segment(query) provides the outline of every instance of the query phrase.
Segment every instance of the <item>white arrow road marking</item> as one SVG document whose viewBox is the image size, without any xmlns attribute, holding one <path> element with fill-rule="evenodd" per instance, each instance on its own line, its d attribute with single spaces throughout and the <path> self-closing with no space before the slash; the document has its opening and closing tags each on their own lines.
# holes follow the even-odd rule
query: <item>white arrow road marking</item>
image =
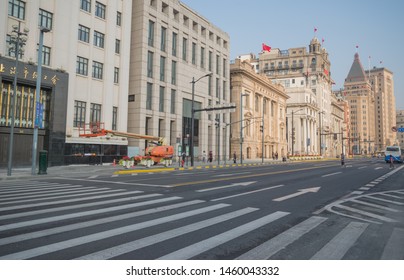
<svg viewBox="0 0 404 280">
<path fill-rule="evenodd" d="M 237 173 L 230 173 L 215 175 L 211 177 L 224 177 L 236 175 L 246 174 L 250 174 L 252 172 L 241 172 Z"/>
<path fill-rule="evenodd" d="M 218 201 L 223 200 L 240 196 L 247 195 L 254 193 L 268 190 L 276 188 L 282 187 L 285 185 L 275 185 L 277 186 L 272 186 L 267 188 L 255 190 L 253 191 L 241 193 L 229 196 L 213 199 L 210 201 Z"/>
<path fill-rule="evenodd" d="M 278 202 L 282 201 L 302 195 L 310 192 L 314 193 L 318 192 L 321 187 L 314 187 L 312 188 L 300 189 L 298 192 L 288 195 L 274 199 L 272 200 L 274 201 L 278 201 Z"/>
<path fill-rule="evenodd" d="M 204 189 L 198 190 L 195 192 L 203 192 L 215 190 L 220 189 L 228 188 L 236 186 L 246 186 L 250 185 L 254 183 L 256 183 L 256 181 L 253 181 L 249 182 L 245 182 L 235 183 L 228 185 L 215 187 Z"/>
<path fill-rule="evenodd" d="M 336 173 L 325 174 L 327 175 L 323 175 L 320 177 L 326 177 L 336 175 L 341 173 L 343 172 L 334 172 Z"/>
</svg>

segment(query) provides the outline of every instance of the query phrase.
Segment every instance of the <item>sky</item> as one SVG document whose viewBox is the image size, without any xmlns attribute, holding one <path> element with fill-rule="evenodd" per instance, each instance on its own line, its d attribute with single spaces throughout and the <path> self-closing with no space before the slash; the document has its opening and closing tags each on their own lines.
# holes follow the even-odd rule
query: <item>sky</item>
<svg viewBox="0 0 404 280">
<path fill-rule="evenodd" d="M 394 88 L 397 109 L 404 109 L 404 0 L 387 0 L 382 2 L 374 0 L 291 0 L 287 1 L 273 0 L 179 0 L 217 27 L 229 34 L 230 38 L 230 58 L 234 59 L 239 55 L 253 53 L 257 55 L 262 49 L 262 43 L 283 50 L 296 47 L 308 47 L 311 40 L 315 35 L 321 42 L 324 38 L 323 47 L 327 49 L 331 65 L 331 77 L 335 82 L 333 90 L 343 89 L 343 84 L 353 62 L 355 53 L 358 52 L 362 64 L 365 70 L 375 67 L 384 67 L 393 72 Z"/>
</svg>

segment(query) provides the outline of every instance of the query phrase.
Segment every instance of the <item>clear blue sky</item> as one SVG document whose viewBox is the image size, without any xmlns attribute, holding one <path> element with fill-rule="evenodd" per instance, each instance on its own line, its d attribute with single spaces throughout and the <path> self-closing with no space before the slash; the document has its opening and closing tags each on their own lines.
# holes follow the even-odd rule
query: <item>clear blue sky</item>
<svg viewBox="0 0 404 280">
<path fill-rule="evenodd" d="M 324 46 L 328 51 L 331 63 L 331 76 L 336 83 L 333 89 L 341 88 L 353 62 L 355 52 L 359 53 L 362 64 L 366 71 L 369 67 L 369 55 L 371 58 L 370 63 L 371 67 L 386 67 L 394 73 L 394 83 L 397 108 L 404 110 L 404 0 L 387 0 L 383 2 L 372 0 L 310 0 L 306 1 L 296 0 L 285 1 L 261 0 L 183 0 L 181 1 L 218 27 L 229 34 L 231 59 L 233 59 L 238 55 L 251 53 L 258 54 L 261 50 L 261 44 L 265 43 L 273 48 L 279 48 L 283 50 L 294 47 L 307 47 L 314 36 L 314 28 L 317 28 L 316 36 L 320 41 L 324 39 Z"/>
</svg>

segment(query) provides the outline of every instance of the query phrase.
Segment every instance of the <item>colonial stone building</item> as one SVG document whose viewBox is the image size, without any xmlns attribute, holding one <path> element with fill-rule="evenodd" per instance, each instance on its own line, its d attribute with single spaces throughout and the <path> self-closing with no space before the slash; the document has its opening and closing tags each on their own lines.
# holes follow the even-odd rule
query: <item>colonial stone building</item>
<svg viewBox="0 0 404 280">
<path fill-rule="evenodd" d="M 320 42 L 315 36 L 310 42 L 308 52 L 306 47 L 291 48 L 286 50 L 281 50 L 277 48 L 272 48 L 270 52 L 265 51 L 259 54 L 258 63 L 258 71 L 267 75 L 273 82 L 282 84 L 285 88 L 287 93 L 290 97 L 287 102 L 287 114 L 288 154 L 319 154 L 325 156 L 334 156 L 334 134 L 340 132 L 340 126 L 334 125 L 335 115 L 333 112 L 333 106 L 339 106 L 336 104 L 332 105 L 332 92 L 331 87 L 333 82 L 331 78 L 330 63 L 326 49 L 322 47 Z M 342 123 L 342 119 L 337 122 Z"/>
<path fill-rule="evenodd" d="M 396 125 L 395 102 L 394 89 L 393 72 L 385 68 L 375 68 L 365 71 L 365 72 L 370 81 L 371 87 L 375 97 L 375 137 L 374 142 L 375 148 L 379 151 L 384 150 L 386 146 L 396 144 L 396 133 L 391 129 Z"/>
<path fill-rule="evenodd" d="M 375 151 L 375 101 L 374 92 L 362 66 L 358 53 L 356 52 L 353 63 L 344 84 L 344 98 L 348 101 L 350 109 L 350 122 L 349 151 L 353 154 L 368 154 Z"/>
<path fill-rule="evenodd" d="M 253 65 L 247 60 L 236 59 L 230 66 L 231 84 L 231 92 L 232 102 L 236 103 L 237 109 L 231 116 L 231 136 L 230 140 L 232 153 L 236 152 L 237 158 L 240 158 L 241 148 L 244 159 L 272 158 L 277 153 L 279 158 L 287 155 L 287 146 L 286 103 L 288 97 L 283 86 L 278 84 L 273 84 L 269 78 L 264 75 L 255 73 Z"/>
</svg>

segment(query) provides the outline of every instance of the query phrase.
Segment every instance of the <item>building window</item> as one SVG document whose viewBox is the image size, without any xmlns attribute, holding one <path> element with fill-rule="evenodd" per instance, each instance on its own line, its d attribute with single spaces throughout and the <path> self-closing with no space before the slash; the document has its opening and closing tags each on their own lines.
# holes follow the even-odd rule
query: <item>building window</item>
<svg viewBox="0 0 404 280">
<path fill-rule="evenodd" d="M 79 25 L 78 32 L 78 40 L 88 43 L 89 43 L 90 30 L 89 28 L 82 25 Z"/>
<path fill-rule="evenodd" d="M 50 66 L 51 50 L 51 48 L 46 46 L 43 46 L 42 53 L 43 51 L 42 56 L 42 64 L 48 66 Z"/>
<path fill-rule="evenodd" d="M 104 34 L 97 31 L 94 31 L 94 40 L 93 44 L 98 47 L 103 48 L 104 48 L 104 39 L 105 35 Z"/>
<path fill-rule="evenodd" d="M 75 127 L 79 127 L 83 128 L 85 123 L 86 107 L 86 102 L 79 101 L 75 101 L 74 110 L 74 115 L 73 126 Z"/>
<path fill-rule="evenodd" d="M 226 71 L 227 67 L 226 69 L 227 61 L 224 57 L 223 59 L 223 66 L 222 64 L 223 70 L 223 77 L 226 77 Z"/>
<path fill-rule="evenodd" d="M 171 101 L 170 112 L 171 114 L 175 114 L 176 108 L 175 103 L 176 105 L 176 91 L 175 89 L 171 89 Z"/>
<path fill-rule="evenodd" d="M 8 15 L 14 17 L 18 18 L 22 20 L 25 20 L 25 3 L 24 1 L 16 0 L 9 0 Z"/>
<path fill-rule="evenodd" d="M 212 96 L 212 78 L 210 75 L 208 78 L 208 95 L 211 96 Z"/>
<path fill-rule="evenodd" d="M 165 52 L 166 50 L 166 39 L 167 29 L 165 27 L 161 27 L 161 45 L 160 47 L 161 51 Z"/>
<path fill-rule="evenodd" d="M 146 109 L 151 110 L 152 108 L 152 98 L 153 84 L 149 83 L 147 83 L 147 88 L 146 105 Z"/>
<path fill-rule="evenodd" d="M 101 105 L 99 104 L 91 103 L 90 106 L 90 123 L 97 123 L 101 122 Z"/>
<path fill-rule="evenodd" d="M 208 67 L 209 71 L 212 71 L 212 58 L 213 54 L 210 50 L 209 52 L 208 61 Z"/>
<path fill-rule="evenodd" d="M 227 85 L 226 81 L 223 81 L 223 85 L 222 89 L 223 95 L 223 100 L 226 100 L 226 89 Z"/>
<path fill-rule="evenodd" d="M 116 39 L 115 42 L 115 52 L 116 54 L 120 54 L 120 43 L 121 43 L 119 39 Z"/>
<path fill-rule="evenodd" d="M 183 38 L 183 42 L 182 55 L 182 59 L 185 61 L 187 61 L 187 44 L 188 44 L 187 40 L 188 42 L 187 38 Z"/>
<path fill-rule="evenodd" d="M 149 20 L 149 24 L 148 37 L 148 44 L 150 47 L 154 47 L 154 27 L 155 23 L 154 22 Z"/>
<path fill-rule="evenodd" d="M 81 2 L 80 9 L 85 11 L 87 12 L 91 12 L 91 0 L 81 0 Z"/>
<path fill-rule="evenodd" d="M 218 55 L 216 55 L 216 74 L 219 75 L 220 63 L 220 56 Z"/>
<path fill-rule="evenodd" d="M 118 67 L 114 67 L 114 83 L 117 83 L 115 84 L 119 83 L 119 69 Z"/>
<path fill-rule="evenodd" d="M 172 55 L 176 57 L 177 55 L 177 37 L 178 37 L 177 33 L 173 32 L 172 37 Z"/>
<path fill-rule="evenodd" d="M 45 27 L 50 30 L 52 30 L 53 14 L 44 10 L 40 9 L 39 12 L 39 26 L 41 27 Z"/>
<path fill-rule="evenodd" d="M 103 64 L 99 62 L 93 61 L 92 73 L 92 77 L 98 79 L 102 79 L 103 77 Z"/>
<path fill-rule="evenodd" d="M 122 13 L 118 11 L 117 10 L 116 20 L 116 24 L 117 26 L 121 26 L 122 20 Z"/>
<path fill-rule="evenodd" d="M 165 87 L 161 86 L 160 85 L 159 100 L 159 112 L 164 112 L 164 105 L 165 91 Z"/>
<path fill-rule="evenodd" d="M 162 56 L 160 58 L 160 81 L 164 82 L 165 80 L 165 70 L 166 58 Z"/>
<path fill-rule="evenodd" d="M 201 54 L 200 58 L 201 58 L 200 64 L 201 68 L 203 68 L 204 70 L 205 66 L 205 48 L 203 47 L 201 47 L 201 52 L 200 56 Z"/>
<path fill-rule="evenodd" d="M 172 85 L 176 85 L 176 78 L 177 74 L 176 76 L 177 70 L 177 63 L 176 61 L 172 61 L 172 65 L 171 72 L 172 76 L 171 77 L 171 83 Z"/>
<path fill-rule="evenodd" d="M 195 65 L 196 65 L 196 43 L 192 43 L 192 64 Z"/>
<path fill-rule="evenodd" d="M 95 10 L 95 16 L 99 17 L 100 18 L 105 19 L 106 11 L 106 6 L 104 4 L 97 2 L 96 1 Z"/>
<path fill-rule="evenodd" d="M 147 77 L 152 78 L 153 78 L 153 61 L 154 53 L 149 51 L 148 53 L 147 68 Z"/>
<path fill-rule="evenodd" d="M 76 69 L 76 73 L 82 75 L 87 76 L 88 74 L 88 59 L 81 57 L 78 56 L 77 58 Z"/>
<path fill-rule="evenodd" d="M 118 111 L 118 107 L 113 107 L 112 122 L 112 130 L 117 130 L 117 123 Z"/>
<path fill-rule="evenodd" d="M 219 78 L 216 78 L 216 97 L 219 98 L 220 94 L 220 85 Z"/>
<path fill-rule="evenodd" d="M 6 46 L 8 47 L 7 52 L 8 56 L 13 57 L 15 57 L 15 42 L 14 44 L 11 40 L 11 36 L 7 34 L 6 37 Z M 22 58 L 22 55 L 20 51 L 19 59 L 20 58 Z"/>
</svg>

